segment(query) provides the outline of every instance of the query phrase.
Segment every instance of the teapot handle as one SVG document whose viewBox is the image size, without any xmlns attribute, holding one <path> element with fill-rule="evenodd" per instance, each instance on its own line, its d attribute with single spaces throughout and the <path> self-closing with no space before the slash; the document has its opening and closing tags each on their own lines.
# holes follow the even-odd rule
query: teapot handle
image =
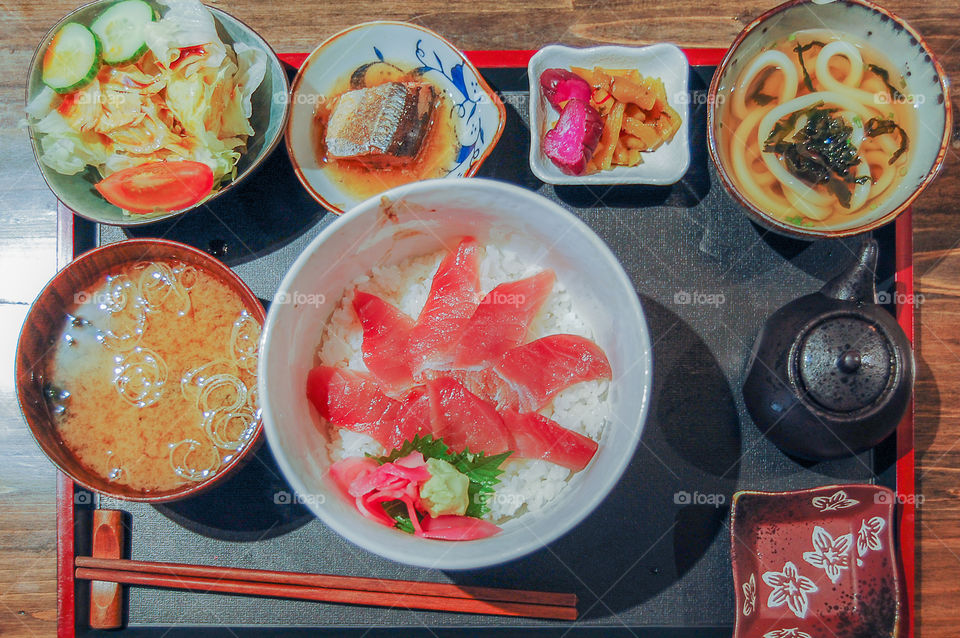
<svg viewBox="0 0 960 638">
<path fill-rule="evenodd" d="M 825 284 L 820 292 L 825 295 L 834 299 L 873 304 L 877 303 L 875 277 L 878 255 L 878 245 L 876 240 L 872 238 L 865 238 L 861 244 L 857 258 L 848 268 Z"/>
</svg>

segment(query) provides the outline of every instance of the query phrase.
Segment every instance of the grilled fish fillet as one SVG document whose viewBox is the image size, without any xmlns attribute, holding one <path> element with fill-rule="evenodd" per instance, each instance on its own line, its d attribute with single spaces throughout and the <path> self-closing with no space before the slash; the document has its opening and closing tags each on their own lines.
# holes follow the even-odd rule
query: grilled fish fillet
<svg viewBox="0 0 960 638">
<path fill-rule="evenodd" d="M 338 97 L 327 123 L 325 142 L 328 156 L 340 159 L 352 159 L 391 163 L 404 162 L 416 157 L 430 127 L 431 117 L 437 102 L 437 94 L 431 84 L 412 82 L 391 82 L 384 84 L 346 92 Z"/>
</svg>

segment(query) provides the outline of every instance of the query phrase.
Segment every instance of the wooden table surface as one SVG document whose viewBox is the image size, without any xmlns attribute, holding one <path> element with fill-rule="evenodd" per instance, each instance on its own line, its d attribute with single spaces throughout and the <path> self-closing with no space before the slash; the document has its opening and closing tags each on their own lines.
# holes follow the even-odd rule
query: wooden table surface
<svg viewBox="0 0 960 638">
<path fill-rule="evenodd" d="M 35 47 L 52 24 L 79 4 L 75 1 L 0 0 L 0 285 L 0 414 L 0 635 L 49 636 L 55 633 L 55 471 L 31 438 L 23 422 L 14 394 L 12 372 L 16 337 L 30 302 L 56 270 L 55 201 L 36 168 L 22 120 L 26 71 Z M 750 20 L 775 4 L 775 0 L 715 0 L 708 2 L 665 0 L 525 0 L 481 3 L 426 0 L 264 2 L 255 0 L 212 2 L 258 30 L 278 52 L 309 51 L 325 37 L 352 24 L 373 19 L 408 20 L 436 30 L 464 49 L 533 49 L 555 42 L 583 46 L 601 43 L 644 44 L 667 40 L 685 46 L 726 47 Z M 955 209 L 960 197 L 960 127 L 956 128 L 944 172 L 914 205 L 914 270 L 918 295 L 917 318 L 916 452 L 918 493 L 923 496 L 917 523 L 919 582 L 917 598 L 919 636 L 953 638 L 959 634 L 957 600 L 960 584 L 960 395 L 950 391 L 960 380 L 960 232 Z M 956 23 L 957 1 L 887 0 L 884 4 L 914 25 L 925 37 L 954 82 L 953 102 L 960 101 L 960 28 Z"/>
</svg>

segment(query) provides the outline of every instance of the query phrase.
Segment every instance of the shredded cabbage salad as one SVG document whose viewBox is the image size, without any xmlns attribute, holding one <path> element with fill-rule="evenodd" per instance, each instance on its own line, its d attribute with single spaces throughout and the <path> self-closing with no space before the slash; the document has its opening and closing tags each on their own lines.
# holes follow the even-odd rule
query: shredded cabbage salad
<svg viewBox="0 0 960 638">
<path fill-rule="evenodd" d="M 71 176 L 92 165 L 104 179 L 117 171 L 150 162 L 169 160 L 192 160 L 208 165 L 214 174 L 214 192 L 226 181 L 236 177 L 236 165 L 253 130 L 249 122 L 252 113 L 251 96 L 263 80 L 266 70 L 266 54 L 243 43 L 225 44 L 218 36 L 213 14 L 197 0 L 161 0 L 167 9 L 160 19 L 143 27 L 147 52 L 132 63 L 113 66 L 104 64 L 92 82 L 63 95 L 46 86 L 26 107 L 35 133 L 39 134 L 40 161 L 57 172 Z"/>
</svg>

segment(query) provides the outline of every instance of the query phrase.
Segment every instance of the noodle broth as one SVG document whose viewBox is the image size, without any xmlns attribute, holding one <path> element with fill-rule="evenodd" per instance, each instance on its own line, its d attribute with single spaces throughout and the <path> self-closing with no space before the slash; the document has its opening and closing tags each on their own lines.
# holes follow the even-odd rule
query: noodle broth
<svg viewBox="0 0 960 638">
<path fill-rule="evenodd" d="M 147 493 L 166 492 L 212 478 L 250 443 L 260 417 L 255 388 L 260 324 L 246 309 L 240 296 L 214 275 L 176 260 L 158 260 L 117 267 L 74 299 L 79 303 L 66 318 L 48 362 L 46 398 L 61 441 L 87 469 L 111 482 Z"/>
<path fill-rule="evenodd" d="M 883 204 L 907 173 L 911 154 L 909 143 L 915 136 L 915 108 L 895 65 L 860 40 L 825 30 L 804 30 L 747 60 L 733 83 L 722 90 L 718 134 L 719 147 L 730 176 L 743 196 L 759 209 L 785 223 L 810 228 L 850 226 Z M 826 156 L 809 142 L 805 145 L 795 143 L 808 137 L 818 124 L 833 125 L 841 134 L 841 143 L 828 148 L 849 154 L 844 158 L 846 173 L 834 170 L 837 164 L 829 165 L 812 177 L 804 162 L 814 161 L 818 169 Z M 835 141 L 825 134 L 817 142 Z M 803 65 L 796 47 L 802 47 Z M 844 145 L 842 135 L 848 134 Z"/>
</svg>

